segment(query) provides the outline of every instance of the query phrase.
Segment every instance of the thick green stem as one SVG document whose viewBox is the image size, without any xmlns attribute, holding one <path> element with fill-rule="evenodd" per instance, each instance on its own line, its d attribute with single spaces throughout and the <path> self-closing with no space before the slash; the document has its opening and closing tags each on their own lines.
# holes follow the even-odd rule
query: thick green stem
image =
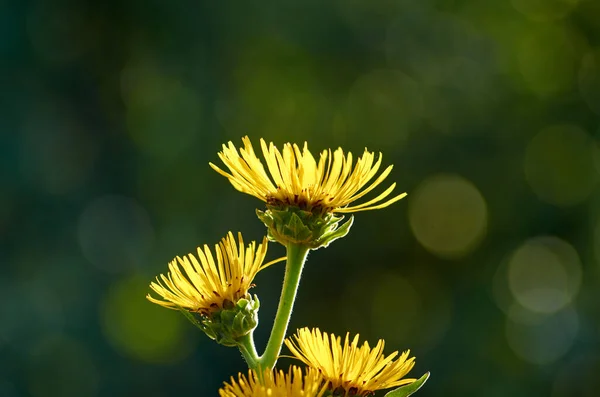
<svg viewBox="0 0 600 397">
<path fill-rule="evenodd" d="M 272 369 L 275 365 L 281 350 L 289 322 L 299 283 L 304 263 L 310 248 L 300 245 L 290 244 L 287 245 L 287 259 L 282 291 L 276 315 L 273 326 L 265 351 L 258 361 L 261 369 Z"/>
<path fill-rule="evenodd" d="M 249 369 L 257 369 L 259 361 L 259 357 L 255 348 L 253 336 L 253 331 L 244 336 L 237 340 L 239 349 L 241 353 L 248 365 Z"/>
</svg>

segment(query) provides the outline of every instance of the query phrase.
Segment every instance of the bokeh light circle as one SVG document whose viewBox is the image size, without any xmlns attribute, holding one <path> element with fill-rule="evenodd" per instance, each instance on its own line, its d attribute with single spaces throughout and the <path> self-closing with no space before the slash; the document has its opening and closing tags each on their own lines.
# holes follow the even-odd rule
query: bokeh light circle
<svg viewBox="0 0 600 397">
<path fill-rule="evenodd" d="M 507 340 L 510 347 L 519 357 L 528 362 L 539 365 L 550 364 L 564 356 L 571 348 L 577 335 L 579 327 L 579 321 L 578 314 L 570 307 L 550 315 L 542 315 L 531 312 L 516 304 L 511 307 L 507 318 L 505 330 Z"/>
<path fill-rule="evenodd" d="M 461 257 L 471 252 L 481 240 L 486 232 L 488 220 L 487 206 L 484 198 L 473 183 L 459 175 L 445 174 L 439 174 L 431 177 L 422 182 L 413 194 L 409 195 L 409 220 L 412 231 L 416 238 L 427 250 L 442 258 L 452 258 Z"/>
<path fill-rule="evenodd" d="M 537 237 L 526 242 L 513 253 L 508 265 L 508 282 L 509 288 L 515 300 L 524 307 L 529 310 L 542 313 L 552 313 L 561 309 L 570 303 L 579 290 L 581 282 L 581 266 L 579 256 L 574 248 L 568 243 L 556 237 Z"/>
<path fill-rule="evenodd" d="M 557 206 L 569 206 L 578 204 L 586 200 L 594 189 L 598 180 L 598 174 L 594 166 L 595 142 L 587 133 L 579 127 L 574 125 L 554 125 L 546 128 L 539 132 L 530 142 L 526 150 L 524 164 L 525 176 L 531 188 L 541 200 Z"/>
<path fill-rule="evenodd" d="M 29 391 L 33 397 L 59 396 L 64 397 L 92 397 L 98 394 L 99 375 L 91 354 L 82 343 L 60 336 L 49 336 L 33 348 L 28 370 L 28 385 Z"/>
<path fill-rule="evenodd" d="M 87 206 L 81 215 L 79 220 L 78 235 L 80 246 L 87 260 L 101 269 L 111 273 L 127 271 L 142 264 L 146 260 L 146 255 L 151 248 L 154 238 L 154 232 L 147 212 L 133 199 L 116 195 L 107 195 L 96 199 Z"/>
<path fill-rule="evenodd" d="M 181 360 L 191 353 L 196 344 L 189 337 L 188 331 L 192 325 L 187 323 L 184 317 L 176 311 L 167 309 L 147 301 L 144 297 L 150 290 L 148 286 L 149 281 L 139 278 L 127 278 L 119 281 L 112 285 L 103 300 L 101 310 L 101 322 L 104 333 L 115 349 L 124 355 L 143 361 L 158 363 L 173 363 Z"/>
</svg>

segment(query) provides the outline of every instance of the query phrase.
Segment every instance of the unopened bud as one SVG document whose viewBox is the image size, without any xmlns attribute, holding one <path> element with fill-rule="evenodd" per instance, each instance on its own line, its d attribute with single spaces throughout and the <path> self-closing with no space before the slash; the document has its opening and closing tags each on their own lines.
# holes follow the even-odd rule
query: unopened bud
<svg viewBox="0 0 600 397">
<path fill-rule="evenodd" d="M 231 302 L 231 305 L 224 305 L 223 309 L 212 313 L 208 316 L 204 317 L 201 321 L 206 330 L 207 335 L 217 342 L 226 346 L 236 346 L 239 338 L 246 335 L 256 328 L 258 324 L 258 311 L 260 304 L 257 296 L 251 297 L 248 293 L 245 298 L 242 298 L 235 303 Z"/>
</svg>

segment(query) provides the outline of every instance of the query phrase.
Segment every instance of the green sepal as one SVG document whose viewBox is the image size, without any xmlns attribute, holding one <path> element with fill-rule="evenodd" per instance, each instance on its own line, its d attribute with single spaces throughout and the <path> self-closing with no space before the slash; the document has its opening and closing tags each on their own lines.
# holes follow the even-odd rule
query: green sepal
<svg viewBox="0 0 600 397">
<path fill-rule="evenodd" d="M 354 217 L 350 216 L 349 220 L 341 225 L 339 228 L 331 230 L 323 235 L 320 240 L 321 247 L 326 247 L 332 242 L 347 235 L 348 234 L 353 223 Z"/>
<path fill-rule="evenodd" d="M 410 384 L 400 387 L 394 390 L 387 393 L 384 397 L 407 397 L 411 395 L 417 391 L 423 386 L 430 376 L 429 371 L 420 378 L 414 382 Z"/>
<path fill-rule="evenodd" d="M 352 217 L 340 227 L 339 223 L 344 217 L 335 215 L 331 213 L 313 212 L 290 206 L 275 207 L 267 205 L 267 211 L 256 211 L 258 217 L 266 226 L 268 230 L 267 237 L 272 241 L 276 241 L 285 246 L 289 244 L 302 245 L 314 249 L 325 247 L 333 241 L 344 236 L 348 233 L 353 221 Z"/>
<path fill-rule="evenodd" d="M 284 224 L 284 234 L 291 237 L 296 241 L 305 241 L 309 240 L 312 236 L 311 230 L 307 227 L 296 213 L 292 213 L 288 224 Z"/>
<path fill-rule="evenodd" d="M 275 220 L 272 213 L 269 211 L 261 211 L 257 209 L 256 212 L 258 218 L 266 225 L 269 230 L 273 227 L 275 226 Z"/>
<path fill-rule="evenodd" d="M 177 307 L 181 314 L 183 314 L 186 319 L 190 321 L 193 325 L 205 332 L 208 332 L 208 328 L 199 320 L 191 313 L 187 310 L 179 306 L 177 306 Z M 214 339 L 214 336 L 210 338 Z"/>
</svg>

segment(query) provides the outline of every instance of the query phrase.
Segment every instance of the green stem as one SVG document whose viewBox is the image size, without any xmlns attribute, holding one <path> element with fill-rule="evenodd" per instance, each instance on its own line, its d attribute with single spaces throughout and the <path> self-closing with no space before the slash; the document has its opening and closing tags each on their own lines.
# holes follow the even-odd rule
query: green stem
<svg viewBox="0 0 600 397">
<path fill-rule="evenodd" d="M 237 340 L 239 349 L 243 357 L 247 363 L 250 369 L 256 369 L 259 363 L 259 359 L 254 343 L 253 332 L 251 332 L 241 337 Z"/>
<path fill-rule="evenodd" d="M 287 259 L 282 291 L 272 330 L 267 345 L 263 354 L 259 359 L 258 363 L 262 369 L 272 369 L 276 363 L 282 347 L 293 307 L 304 263 L 310 249 L 302 245 L 296 245 L 291 243 L 287 245 Z"/>
</svg>

